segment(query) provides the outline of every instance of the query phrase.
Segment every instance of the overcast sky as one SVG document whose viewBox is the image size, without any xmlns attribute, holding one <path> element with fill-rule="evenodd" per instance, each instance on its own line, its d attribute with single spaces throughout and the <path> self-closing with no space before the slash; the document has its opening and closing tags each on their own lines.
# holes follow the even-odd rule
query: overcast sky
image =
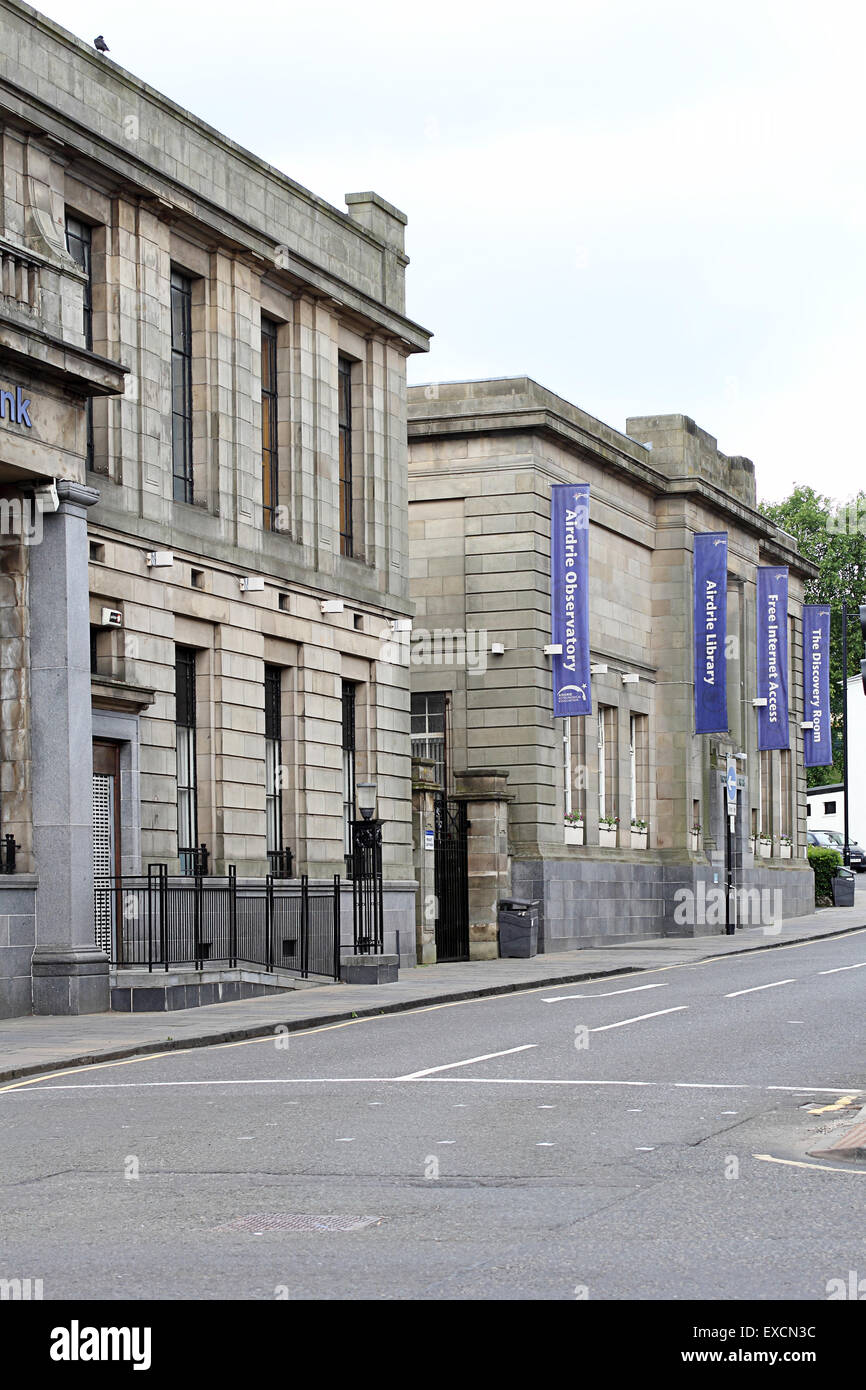
<svg viewBox="0 0 866 1390">
<path fill-rule="evenodd" d="M 860 428 L 866 310 L 863 56 L 866 19 L 858 6 L 838 0 L 730 0 L 710 6 L 690 0 L 573 0 L 564 4 L 440 0 L 434 5 L 378 0 L 278 4 L 263 0 L 157 0 L 122 6 L 102 0 L 45 0 L 37 7 L 87 41 L 103 32 L 113 59 L 342 209 L 345 192 L 373 189 L 408 213 L 408 314 L 436 334 L 430 355 L 410 359 L 411 382 L 527 374 L 620 430 L 629 414 L 684 412 L 717 437 L 723 451 L 755 460 L 760 496 L 776 500 L 801 480 L 844 499 L 866 483 Z"/>
</svg>

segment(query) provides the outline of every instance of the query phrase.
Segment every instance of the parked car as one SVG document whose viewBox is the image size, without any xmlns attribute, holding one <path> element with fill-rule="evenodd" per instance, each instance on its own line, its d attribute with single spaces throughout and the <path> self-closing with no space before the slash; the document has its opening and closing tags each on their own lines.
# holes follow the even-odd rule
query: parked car
<svg viewBox="0 0 866 1390">
<path fill-rule="evenodd" d="M 807 831 L 807 844 L 823 848 L 833 849 L 843 855 L 843 837 L 839 832 L 827 830 Z M 866 852 L 854 841 L 849 841 L 849 866 L 858 872 L 866 872 Z"/>
<path fill-rule="evenodd" d="M 840 847 L 830 837 L 829 833 L 825 831 L 817 831 L 809 830 L 807 833 L 807 841 L 808 845 L 816 847 L 837 849 Z"/>
<path fill-rule="evenodd" d="M 849 839 L 848 845 L 849 855 L 849 866 L 859 872 L 866 872 L 866 852 L 855 840 Z M 843 853 L 844 838 L 841 832 L 830 830 L 816 833 L 822 833 L 830 838 L 836 848 Z"/>
</svg>

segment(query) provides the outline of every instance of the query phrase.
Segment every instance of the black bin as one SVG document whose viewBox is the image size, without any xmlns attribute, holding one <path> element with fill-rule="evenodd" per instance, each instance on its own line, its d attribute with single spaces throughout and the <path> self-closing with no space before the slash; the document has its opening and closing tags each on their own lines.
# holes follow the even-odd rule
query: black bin
<svg viewBox="0 0 866 1390">
<path fill-rule="evenodd" d="M 538 949 L 539 901 L 511 898 L 499 901 L 498 921 L 499 953 L 501 957 L 518 958 L 528 958 L 536 955 Z"/>
<path fill-rule="evenodd" d="M 854 894 L 855 888 L 854 871 L 842 865 L 831 880 L 834 906 L 854 906 Z"/>
</svg>

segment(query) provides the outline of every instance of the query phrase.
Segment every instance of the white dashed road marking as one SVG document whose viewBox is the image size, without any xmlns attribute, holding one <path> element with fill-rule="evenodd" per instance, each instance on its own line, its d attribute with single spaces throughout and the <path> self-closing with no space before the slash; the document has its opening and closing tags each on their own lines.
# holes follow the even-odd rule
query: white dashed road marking
<svg viewBox="0 0 866 1390">
<path fill-rule="evenodd" d="M 670 1014 L 675 1012 L 687 1010 L 689 1006 L 677 1006 L 673 1008 L 655 1012 L 645 1015 L 622 1020 L 614 1023 L 593 1028 L 588 1031 L 595 1033 L 621 1027 L 633 1023 Z"/>
<path fill-rule="evenodd" d="M 763 985 L 729 993 L 724 996 L 726 998 L 732 998 L 765 990 L 796 982 L 793 978 L 774 982 Z"/>
<path fill-rule="evenodd" d="M 631 987 L 626 989 L 603 992 L 592 994 L 579 993 L 553 997 L 546 997 L 541 1001 L 547 1003 L 561 1002 L 562 1000 L 581 999 L 606 998 L 618 995 L 658 988 L 666 987 L 667 981 Z"/>
<path fill-rule="evenodd" d="M 448 1064 L 444 1064 L 420 1070 L 394 1078 L 392 1079 L 401 1081 L 414 1080 L 436 1073 L 460 1067 L 535 1048 L 538 1044 L 527 1044 L 493 1053 L 478 1056 Z"/>
</svg>

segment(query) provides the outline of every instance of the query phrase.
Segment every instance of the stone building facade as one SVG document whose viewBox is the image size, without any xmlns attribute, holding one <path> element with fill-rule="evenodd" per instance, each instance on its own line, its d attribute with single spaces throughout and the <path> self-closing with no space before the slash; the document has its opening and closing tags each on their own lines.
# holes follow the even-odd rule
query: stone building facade
<svg viewBox="0 0 866 1390">
<path fill-rule="evenodd" d="M 106 1008 L 109 964 L 94 942 L 93 871 L 133 873 L 157 861 L 182 872 L 203 843 L 213 872 L 263 877 L 279 852 L 292 851 L 294 873 L 321 880 L 343 871 L 356 780 L 375 781 L 384 833 L 386 947 L 415 959 L 408 671 L 389 657 L 388 637 L 408 616 L 406 358 L 426 349 L 429 335 L 405 316 L 404 215 L 373 192 L 347 195 L 345 212 L 327 204 L 17 0 L 0 0 L 0 487 L 4 524 L 0 557 L 0 832 L 15 838 L 15 872 L 0 876 L 0 1015 Z"/>
<path fill-rule="evenodd" d="M 469 952 L 474 958 L 495 955 L 496 892 L 539 901 L 545 950 L 663 935 L 723 930 L 727 854 L 723 780 L 728 755 L 736 755 L 739 771 L 737 824 L 730 850 L 734 888 L 765 891 L 735 900 L 765 925 L 812 909 L 812 876 L 805 862 L 805 782 L 802 753 L 802 598 L 809 567 L 790 538 L 757 512 L 753 464 L 721 454 L 714 439 L 683 415 L 629 419 L 621 434 L 526 378 L 411 387 L 409 394 L 411 592 L 417 608 L 411 660 L 413 750 L 432 762 L 442 788 L 464 800 L 483 784 L 487 806 L 498 793 L 508 818 L 508 861 L 480 878 L 470 902 Z M 593 715 L 584 719 L 553 719 L 551 690 L 550 487 L 571 481 L 591 487 L 589 551 Z M 727 531 L 729 539 L 728 612 L 728 735 L 696 736 L 693 731 L 692 548 L 695 532 Z M 756 718 L 756 569 L 765 563 L 790 566 L 791 750 L 758 754 Z M 487 851 L 500 855 L 502 842 L 492 839 Z"/>
</svg>

